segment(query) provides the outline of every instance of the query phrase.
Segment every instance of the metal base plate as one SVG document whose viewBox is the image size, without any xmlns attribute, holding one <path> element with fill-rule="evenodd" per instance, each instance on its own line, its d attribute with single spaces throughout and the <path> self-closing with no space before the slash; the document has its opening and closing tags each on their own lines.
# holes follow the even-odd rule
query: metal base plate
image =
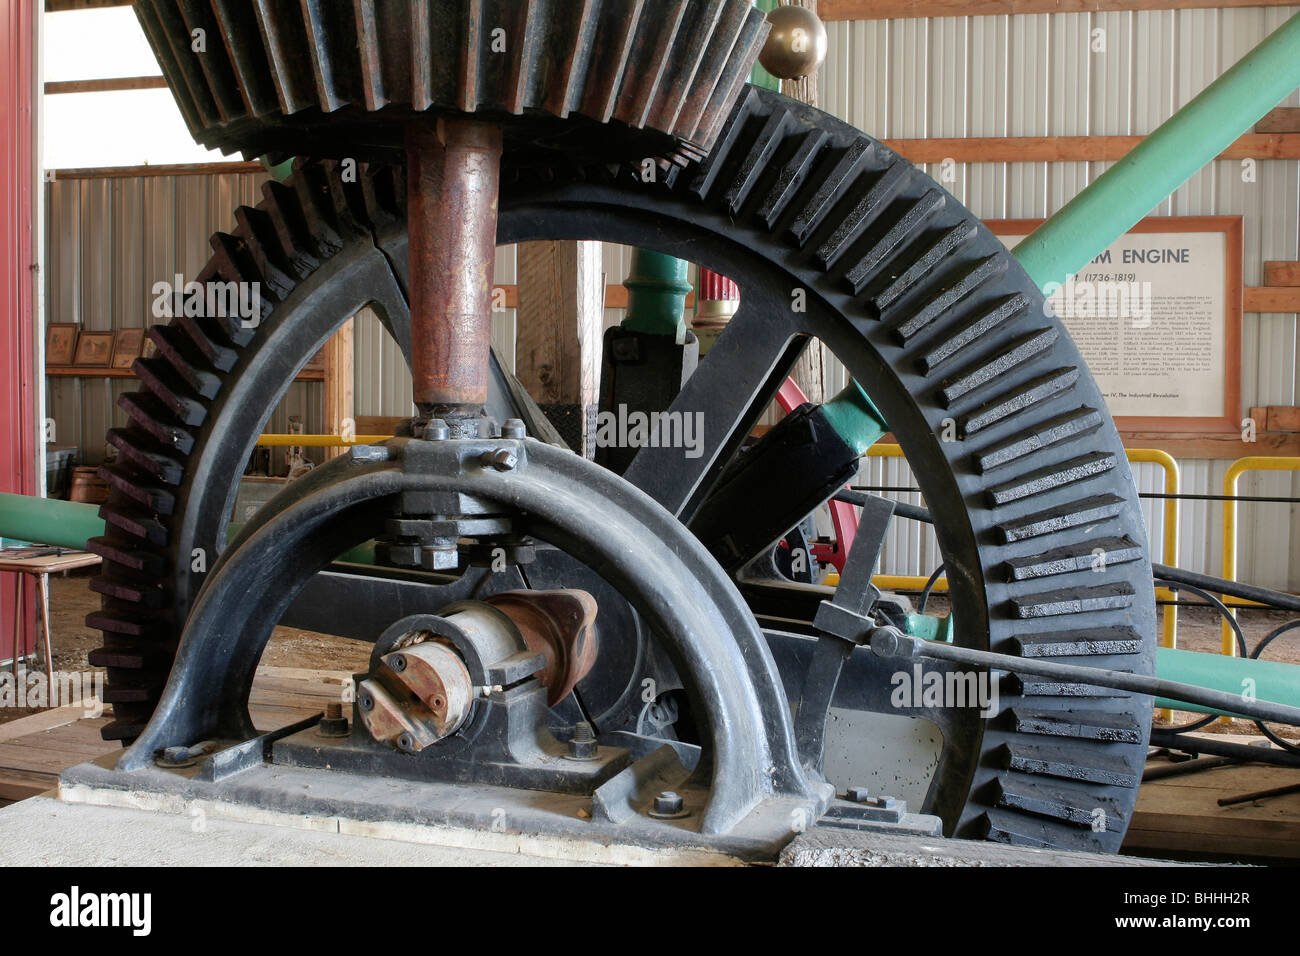
<svg viewBox="0 0 1300 956">
<path fill-rule="evenodd" d="M 728 835 L 707 836 L 694 831 L 699 814 L 669 821 L 639 815 L 617 824 L 592 818 L 594 801 L 588 796 L 475 784 L 414 781 L 320 769 L 260 765 L 215 782 L 199 779 L 194 767 L 182 772 L 150 768 L 127 772 L 112 769 L 112 755 L 67 769 L 60 775 L 59 796 L 63 802 L 104 806 L 124 806 L 175 814 L 187 814 L 373 836 L 416 843 L 434 843 L 540 854 L 587 861 L 661 864 L 775 861 L 786 844 L 824 809 L 805 801 L 775 797 L 759 803 Z M 681 788 L 687 807 L 702 805 L 703 791 Z"/>
</svg>

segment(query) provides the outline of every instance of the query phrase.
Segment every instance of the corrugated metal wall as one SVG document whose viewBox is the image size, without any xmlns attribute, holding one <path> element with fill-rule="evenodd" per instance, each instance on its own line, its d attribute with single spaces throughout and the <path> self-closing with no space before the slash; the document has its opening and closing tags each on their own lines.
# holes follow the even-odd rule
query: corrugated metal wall
<svg viewBox="0 0 1300 956">
<path fill-rule="evenodd" d="M 210 256 L 209 238 L 214 232 L 233 229 L 235 207 L 258 203 L 263 175 L 246 173 L 57 180 L 46 185 L 47 231 L 46 322 L 79 324 L 89 332 L 153 325 L 151 289 L 157 281 L 172 282 L 178 273 L 191 281 L 201 270 Z M 134 379 L 89 376 L 78 378 L 46 378 L 46 415 L 55 421 L 57 444 L 78 444 L 83 464 L 96 464 L 104 460 L 107 428 L 126 424 L 126 415 L 116 407 L 117 396 L 136 387 Z M 290 415 L 302 416 L 308 433 L 321 430 L 322 384 L 295 383 L 273 415 L 268 430 L 287 433 Z"/>
<path fill-rule="evenodd" d="M 880 138 L 1146 134 L 1292 14 L 1289 8 L 952 18 L 827 24 L 832 44 L 821 82 L 822 107 Z M 48 320 L 78 321 L 91 330 L 143 325 L 149 321 L 149 288 L 156 279 L 197 273 L 208 257 L 207 236 L 231 226 L 236 205 L 256 202 L 258 176 L 248 174 L 62 181 L 48 186 Z M 1261 284 L 1264 259 L 1296 259 L 1300 237 L 1300 162 L 1259 161 L 1256 183 L 1244 183 L 1236 162 L 1214 162 L 1152 213 L 1156 215 L 1244 215 L 1245 283 Z M 983 218 L 1047 217 L 1106 168 L 1102 163 L 960 164 L 948 189 Z M 1298 404 L 1296 315 L 1247 315 L 1243 331 L 1243 404 Z M 1242 504 L 1239 576 L 1256 583 L 1300 589 L 1300 530 L 1297 509 L 1285 504 Z M 356 343 L 356 410 L 358 415 L 406 415 L 411 409 L 410 376 L 401 357 L 372 314 L 358 317 Z M 128 380 L 49 379 L 46 400 L 62 442 L 78 441 L 90 462 L 102 458 L 104 430 L 122 417 L 113 404 Z M 1217 572 L 1222 549 L 1219 504 L 1183 502 L 1179 565 Z M 930 534 L 900 521 L 886 548 L 883 568 L 894 573 L 928 574 L 940 559 Z M 303 414 L 309 431 L 319 431 L 320 384 L 295 384 L 269 427 L 286 432 L 288 414 Z M 1183 461 L 1183 491 L 1218 493 L 1228 462 Z M 871 459 L 863 469 L 862 483 L 911 487 L 914 483 L 904 461 Z M 1240 492 L 1249 495 L 1300 495 L 1300 476 L 1269 474 L 1243 478 Z M 494 344 L 510 366 L 514 359 L 514 310 L 506 310 L 494 321 Z M 606 243 L 603 266 L 609 283 L 621 283 L 630 266 L 630 249 Z M 514 248 L 502 248 L 495 263 L 497 283 L 515 282 Z M 1160 551 L 1162 510 L 1156 501 L 1146 507 L 1155 555 L 1171 563 Z M 1162 471 L 1140 464 L 1134 468 L 1142 491 L 1161 491 Z M 843 387 L 843 369 L 831 363 L 829 390 Z M 606 325 L 617 324 L 622 310 L 606 310 Z"/>
<path fill-rule="evenodd" d="M 880 138 L 1147 134 L 1292 15 L 1296 8 L 1272 8 L 1034 15 L 829 23 L 830 51 L 821 78 L 822 107 Z M 1243 182 L 1239 162 L 1211 163 L 1151 215 L 1244 215 L 1244 283 L 1261 285 L 1263 260 L 1297 258 L 1300 211 L 1300 162 L 1260 160 L 1255 183 Z M 956 197 L 985 219 L 1046 217 L 1058 209 L 1107 167 L 1104 163 L 958 164 L 955 182 L 944 183 Z M 1246 314 L 1243 329 L 1243 405 L 1300 404 L 1296 383 L 1297 335 L 1295 314 Z M 1300 511 L 1288 504 L 1242 503 L 1238 576 L 1263 585 L 1300 589 Z M 1216 503 L 1183 502 L 1179 565 L 1215 573 L 1221 565 L 1221 506 Z M 900 527 L 885 552 L 885 567 L 896 573 L 928 573 L 939 560 L 935 541 Z M 1196 494 L 1219 493 L 1228 461 L 1183 461 L 1182 490 Z M 1240 494 L 1286 497 L 1300 494 L 1300 477 L 1278 473 L 1243 477 Z M 905 462 L 876 460 L 864 468 L 863 483 L 912 486 Z M 1139 465 L 1135 467 L 1141 491 L 1161 491 L 1162 473 L 1157 466 Z M 1147 516 L 1156 555 L 1162 527 L 1158 503 L 1148 502 Z M 1295 93 L 1283 105 L 1300 105 Z M 926 171 L 939 177 L 937 164 Z"/>
</svg>

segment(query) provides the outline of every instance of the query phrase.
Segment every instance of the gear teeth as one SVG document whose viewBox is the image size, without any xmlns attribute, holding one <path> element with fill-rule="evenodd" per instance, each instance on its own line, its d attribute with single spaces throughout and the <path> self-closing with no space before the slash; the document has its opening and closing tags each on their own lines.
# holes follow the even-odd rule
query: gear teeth
<svg viewBox="0 0 1300 956">
<path fill-rule="evenodd" d="M 163 72 L 169 87 L 190 133 L 197 140 L 203 141 L 206 125 L 199 115 L 191 93 L 172 51 L 170 41 L 155 12 L 151 0 L 141 0 L 133 6 L 143 32 Z"/>
<path fill-rule="evenodd" d="M 284 253 L 273 223 L 268 214 L 255 208 L 241 206 L 236 209 L 235 214 L 237 225 L 236 234 L 244 243 L 258 269 L 265 278 L 274 295 L 282 301 L 307 274 Z"/>
<path fill-rule="evenodd" d="M 229 372 L 236 364 L 238 357 L 236 350 L 222 345 L 218 339 L 225 337 L 211 325 L 212 320 L 200 317 L 182 315 L 175 318 L 176 324 L 188 337 L 192 346 L 208 365 L 220 372 Z"/>
<path fill-rule="evenodd" d="M 1054 326 L 1019 337 L 1005 350 L 989 361 L 971 367 L 959 374 L 940 389 L 940 396 L 945 405 L 950 407 L 956 400 L 992 382 L 1015 368 L 1040 356 L 1052 347 L 1059 338 L 1059 332 Z"/>
<path fill-rule="evenodd" d="M 104 560 L 150 577 L 160 577 L 167 572 L 168 562 L 164 556 L 155 552 L 129 546 L 106 537 L 91 538 L 87 543 L 87 550 L 101 556 Z"/>
<path fill-rule="evenodd" d="M 1131 655 L 1141 653 L 1142 645 L 1140 636 L 1129 627 L 1118 626 L 1112 627 L 1058 632 L 1044 635 L 1019 635 L 1011 640 L 1012 652 L 1027 659 L 1040 659 L 1066 657 L 1091 657 L 1109 655 Z"/>
<path fill-rule="evenodd" d="M 938 319 L 985 284 L 994 281 L 1005 273 L 1007 268 L 1006 258 L 1001 256 L 988 256 L 975 263 L 959 266 L 956 274 L 942 280 L 942 291 L 931 298 L 917 310 L 908 314 L 904 321 L 898 324 L 893 331 L 894 339 L 901 345 L 907 345 L 912 338 L 923 331 Z M 878 318 L 889 319 L 909 297 L 898 297 L 889 302 L 875 301 L 871 303 Z"/>
<path fill-rule="evenodd" d="M 1128 714 L 1089 709 L 1044 710 L 1023 708 L 1010 708 L 1011 721 L 1017 732 L 1039 736 L 1062 737 L 1109 742 L 1140 744 L 1143 739 L 1143 728 Z"/>
<path fill-rule="evenodd" d="M 1060 487 L 1089 479 L 1112 469 L 1116 463 L 1116 456 L 1108 452 L 1094 452 L 1056 464 L 1028 472 L 1015 479 L 988 489 L 986 495 L 991 505 L 998 506 L 1052 491 Z"/>
<path fill-rule="evenodd" d="M 998 779 L 994 784 L 993 803 L 996 807 L 1060 821 L 1064 823 L 1093 830 L 1110 830 L 1117 833 L 1123 833 L 1123 817 L 1115 799 L 1097 795 L 1091 790 L 1066 783 L 1045 783 L 1016 775 L 1009 778 Z"/>
<path fill-rule="evenodd" d="M 633 44 L 631 57 L 624 71 L 613 114 L 614 118 L 634 128 L 642 128 L 647 124 L 650 112 L 664 75 L 667 55 L 672 46 L 687 11 L 687 4 L 679 1 L 664 9 L 662 18 L 641 18 Z M 647 64 L 654 64 L 648 69 L 643 68 Z"/>
<path fill-rule="evenodd" d="M 872 161 L 875 150 L 870 141 L 860 139 L 852 142 L 839 156 L 829 174 L 820 180 L 813 194 L 805 201 L 788 230 L 788 237 L 801 246 L 822 222 L 834 204 L 846 191 L 861 169 Z"/>
<path fill-rule="evenodd" d="M 1132 605 L 1134 594 L 1134 588 L 1125 581 L 1093 587 L 1068 588 L 1014 597 L 1008 603 L 1013 615 L 1021 620 L 1107 610 L 1123 609 Z"/>
<path fill-rule="evenodd" d="M 279 104 L 285 115 L 301 112 L 316 104 L 315 86 L 311 76 L 305 74 L 302 65 L 307 58 L 302 55 L 309 43 L 301 22 L 294 17 L 294 0 L 252 0 L 261 39 Z"/>
<path fill-rule="evenodd" d="M 881 266 L 911 237 L 923 229 L 930 220 L 940 214 L 946 205 L 946 198 L 941 189 L 928 190 L 920 199 L 909 204 L 907 210 L 889 229 L 882 238 L 872 244 L 846 276 L 849 285 L 855 295 L 861 292 L 875 275 L 877 269 Z"/>
<path fill-rule="evenodd" d="M 230 62 L 226 57 L 224 48 L 216 42 L 221 32 L 210 3 L 205 0 L 179 0 L 178 7 L 187 34 L 193 37 L 196 31 L 201 31 L 205 39 L 205 52 L 195 57 L 205 79 L 205 84 L 223 123 L 238 118 L 251 107 L 240 91 Z"/>
<path fill-rule="evenodd" d="M 1100 523 L 1118 516 L 1123 507 L 1123 499 L 1113 494 L 1105 494 L 1082 499 L 1069 505 L 1052 508 L 1001 523 L 998 529 L 1003 544 L 1009 544 L 1045 535 L 1059 533 L 1078 527 Z"/>
<path fill-rule="evenodd" d="M 944 231 L 937 240 L 927 245 L 905 270 L 866 303 L 877 319 L 895 302 L 915 289 L 927 277 L 933 274 L 949 258 L 959 254 L 962 248 L 978 236 L 978 226 L 972 222 L 962 222 Z M 902 337 L 900 344 L 906 344 L 906 337 Z M 1002 261 L 991 256 L 992 261 Z"/>
<path fill-rule="evenodd" d="M 1020 432 L 972 456 L 975 469 L 982 474 L 1015 462 L 1030 455 L 1063 442 L 1090 434 L 1102 426 L 1102 418 L 1098 410 L 1085 406 L 1050 418 L 1029 429 Z"/>
<path fill-rule="evenodd" d="M 617 105 L 621 79 L 627 69 L 637 35 L 640 29 L 645 0 L 602 0 L 598 17 L 595 38 L 591 46 L 591 60 L 576 111 L 601 123 L 611 120 Z"/>
<path fill-rule="evenodd" d="M 152 392 L 129 392 L 119 396 L 117 404 L 126 413 L 133 424 L 146 432 L 160 444 L 182 455 L 189 455 L 194 443 L 194 437 L 192 433 L 174 423 L 174 412 Z"/>
<path fill-rule="evenodd" d="M 1098 555 L 1102 560 L 1101 568 L 1141 559 L 1144 553 L 1143 549 L 1127 537 L 1107 537 L 1087 541 L 1075 546 L 1053 549 L 1037 555 L 1010 559 L 1005 563 L 1009 581 L 1020 581 L 1082 571 L 1097 571 Z"/>
<path fill-rule="evenodd" d="M 759 218 L 769 230 L 773 229 L 791 201 L 803 186 L 830 138 L 821 130 L 812 130 L 804 135 L 792 156 L 784 163 L 757 212 Z"/>
<path fill-rule="evenodd" d="M 90 589 L 111 599 L 153 610 L 161 609 L 169 600 L 169 594 L 155 582 L 141 583 L 129 581 L 122 577 L 110 579 L 102 575 L 91 579 L 89 585 Z"/>
<path fill-rule="evenodd" d="M 700 165 L 696 174 L 689 183 L 688 191 L 698 199 L 704 199 L 712 190 L 737 142 L 740 138 L 748 120 L 757 106 L 758 100 L 757 93 L 751 89 L 737 106 L 731 124 L 724 130 L 716 147 Z"/>
<path fill-rule="evenodd" d="M 834 229 L 831 234 L 815 253 L 815 258 L 824 270 L 831 268 L 847 250 L 849 246 L 879 217 L 889 203 L 902 188 L 910 170 L 901 163 L 887 167 L 871 185 L 866 194 L 857 203 L 850 212 Z"/>
<path fill-rule="evenodd" d="M 1122 696 L 1122 692 L 1080 683 L 1056 681 L 1038 677 L 1013 674 L 1008 676 L 1007 682 L 1010 696 L 1030 697 L 1037 696 L 1052 698 L 1113 698 Z"/>
<path fill-rule="evenodd" d="M 254 12 L 248 0 L 210 0 L 219 28 L 219 32 L 232 66 L 232 80 L 236 83 L 252 117 L 261 118 L 278 114 L 280 107 L 262 44 L 235 42 L 234 37 L 256 35 L 258 29 Z"/>
<path fill-rule="evenodd" d="M 697 122 L 686 143 L 688 149 L 695 143 L 706 153 L 728 120 L 728 107 L 739 95 L 748 78 L 770 29 L 764 12 L 754 7 L 748 13 L 739 37 L 734 45 L 717 79 L 705 110 Z M 695 159 L 703 158 L 696 154 Z"/>
<path fill-rule="evenodd" d="M 728 0 L 718 19 L 703 55 L 703 60 L 697 69 L 702 69 L 713 63 L 727 63 L 739 44 L 746 41 L 747 25 L 754 10 L 753 5 L 747 0 Z M 672 121 L 671 130 L 676 137 L 689 140 L 696 130 L 722 77 L 713 83 L 694 82 Z"/>
<path fill-rule="evenodd" d="M 1021 292 L 998 300 L 988 307 L 984 307 L 953 332 L 943 334 L 932 348 L 916 360 L 917 368 L 925 375 L 932 374 L 936 368 L 980 340 L 1007 321 L 1023 313 L 1028 305 L 1028 299 Z"/>
<path fill-rule="evenodd" d="M 673 43 L 664 56 L 664 79 L 655 93 L 645 121 L 654 128 L 668 130 L 673 129 L 691 91 L 696 73 L 727 5 L 718 3 L 688 5 L 678 31 L 680 42 Z"/>
<path fill-rule="evenodd" d="M 963 437 L 968 437 L 1032 406 L 1048 400 L 1071 389 L 1079 379 L 1078 367 L 1068 366 L 1042 375 L 1019 385 L 958 419 L 958 432 Z"/>
<path fill-rule="evenodd" d="M 152 512 L 126 508 L 121 505 L 110 507 L 100 507 L 99 516 L 105 519 L 106 524 L 117 527 L 128 535 L 145 543 L 162 546 L 167 543 L 168 537 L 166 528 Z"/>
<path fill-rule="evenodd" d="M 1017 740 L 1002 747 L 1001 757 L 1004 768 L 1019 772 L 1131 789 L 1137 788 L 1141 778 L 1129 770 L 1122 760 L 1099 753 L 1090 755 L 1087 761 L 1065 759 L 1059 750 L 1040 746 Z"/>
<path fill-rule="evenodd" d="M 201 401 L 186 394 L 184 388 L 179 385 L 171 365 L 159 358 L 136 359 L 133 370 L 142 383 L 166 408 L 173 417 L 184 425 L 200 426 L 206 417 L 206 409 Z"/>
<path fill-rule="evenodd" d="M 151 483 L 143 476 L 138 473 L 112 465 L 101 465 L 97 473 L 114 489 L 153 512 L 164 515 L 174 514 L 175 494 L 164 487 Z"/>
<path fill-rule="evenodd" d="M 295 270 L 309 274 L 321 265 L 322 258 L 329 255 L 329 250 L 320 246 L 310 229 L 297 192 L 294 188 L 269 179 L 261 185 L 264 201 L 261 206 L 270 218 L 283 248 L 291 251 L 286 254 L 293 261 Z"/>
<path fill-rule="evenodd" d="M 147 639 L 156 634 L 156 628 L 148 622 L 139 620 L 137 613 L 118 612 L 103 610 L 86 615 L 86 626 L 110 633 L 138 639 Z M 103 664 L 97 666 L 123 666 Z"/>
<path fill-rule="evenodd" d="M 125 429 L 112 428 L 107 433 L 108 442 L 116 448 L 126 461 L 163 482 L 175 486 L 183 479 L 184 469 L 180 460 L 169 455 L 158 442 L 145 432 L 133 427 Z"/>
<path fill-rule="evenodd" d="M 754 146 L 746 155 L 731 186 L 724 195 L 724 200 L 733 216 L 737 215 L 781 143 L 790 115 L 787 110 L 778 110 L 767 120 Z"/>
<path fill-rule="evenodd" d="M 140 4 L 150 8 L 160 36 L 160 43 L 168 46 L 168 57 L 159 61 L 164 74 L 176 78 L 177 85 L 183 85 L 187 93 L 186 98 L 198 123 L 203 127 L 210 128 L 220 126 L 224 121 L 198 60 L 204 55 L 193 50 L 191 36 L 178 9 L 168 0 L 155 0 Z"/>
</svg>

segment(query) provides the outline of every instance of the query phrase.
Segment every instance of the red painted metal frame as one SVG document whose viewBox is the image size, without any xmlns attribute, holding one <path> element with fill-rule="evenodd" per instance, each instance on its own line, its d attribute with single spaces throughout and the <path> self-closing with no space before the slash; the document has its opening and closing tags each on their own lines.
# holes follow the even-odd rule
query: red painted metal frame
<svg viewBox="0 0 1300 956">
<path fill-rule="evenodd" d="M 841 574 L 858 527 L 858 516 L 854 506 L 844 502 L 832 500 L 829 504 L 835 535 L 834 544 L 816 544 L 813 548 L 814 555 L 820 563 L 833 565 Z M 793 378 L 787 378 L 777 393 L 777 402 L 786 414 L 806 402 L 807 398 Z"/>
<path fill-rule="evenodd" d="M 40 7 L 34 0 L 0 0 L 0 491 L 33 495 L 40 492 L 37 465 L 35 292 L 38 281 L 34 215 L 35 205 L 34 120 L 36 105 L 34 77 L 36 22 Z M 14 591 L 7 581 L 0 588 L 0 657 L 9 657 L 13 649 Z M 24 604 L 27 614 L 21 647 L 30 651 L 34 637 L 34 591 L 29 584 Z"/>
</svg>

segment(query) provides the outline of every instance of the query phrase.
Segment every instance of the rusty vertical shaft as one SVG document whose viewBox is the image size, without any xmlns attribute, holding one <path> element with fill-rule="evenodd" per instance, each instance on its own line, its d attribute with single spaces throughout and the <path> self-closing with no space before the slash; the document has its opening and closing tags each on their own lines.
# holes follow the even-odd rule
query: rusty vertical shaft
<svg viewBox="0 0 1300 956">
<path fill-rule="evenodd" d="M 494 123 L 442 117 L 434 123 L 414 122 L 406 130 L 413 398 L 423 416 L 466 419 L 480 416 L 487 398 L 490 357 L 492 285 L 495 254 L 502 130 Z"/>
</svg>

